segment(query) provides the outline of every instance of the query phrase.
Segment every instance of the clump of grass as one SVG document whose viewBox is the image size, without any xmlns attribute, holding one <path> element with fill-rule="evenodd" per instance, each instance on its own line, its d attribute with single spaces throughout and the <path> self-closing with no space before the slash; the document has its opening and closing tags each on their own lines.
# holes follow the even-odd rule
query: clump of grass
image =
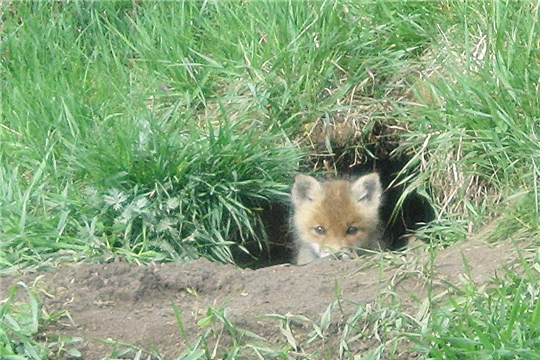
<svg viewBox="0 0 540 360">
<path fill-rule="evenodd" d="M 410 336 L 417 344 L 418 350 L 430 357 L 436 359 L 465 357 L 501 359 L 508 358 L 539 358 L 537 350 L 539 345 L 540 305 L 538 298 L 539 287 L 537 281 L 529 277 L 522 277 L 512 273 L 507 273 L 501 278 L 495 280 L 491 287 L 476 288 L 472 285 L 467 286 L 445 306 L 435 310 L 429 315 L 429 320 L 424 324 L 430 324 L 416 336 Z M 537 276 L 537 271 L 531 268 L 531 276 Z"/>
<path fill-rule="evenodd" d="M 197 338 L 193 340 L 188 337 L 183 328 L 182 321 L 178 309 L 174 307 L 175 313 L 180 330 L 187 345 L 185 350 L 180 354 L 178 358 L 195 358 L 199 359 L 232 358 L 272 358 L 293 359 L 288 354 L 288 347 L 280 348 L 275 346 L 262 337 L 248 330 L 240 328 L 230 319 L 226 308 L 222 307 L 208 307 L 205 316 L 198 321 L 202 334 Z"/>
<path fill-rule="evenodd" d="M 171 246 L 179 256 L 205 254 L 216 260 L 231 262 L 229 247 L 234 239 L 238 244 L 253 238 L 263 242 L 265 235 L 259 222 L 259 211 L 271 201 L 285 201 L 287 188 L 286 182 L 297 161 L 298 153 L 294 147 L 275 146 L 282 139 L 276 136 L 265 135 L 264 143 L 259 143 L 259 135 L 256 131 L 243 128 L 242 124 L 225 123 L 218 127 L 208 124 L 206 135 L 201 136 L 201 129 L 197 129 L 198 134 L 176 135 L 164 141 L 155 141 L 158 150 L 145 150 L 143 157 L 129 164 L 138 169 L 127 169 L 125 179 L 118 178 L 119 183 L 133 184 L 133 190 L 121 191 L 132 187 L 126 185 L 99 193 L 89 188 L 97 202 L 93 206 L 104 215 L 99 221 L 110 221 L 118 234 L 122 234 L 121 247 L 148 249 L 143 244 L 148 239 L 159 240 Z M 166 165 L 168 169 L 161 178 L 154 178 Z M 154 151 L 154 156 L 146 156 Z M 158 163 L 163 160 L 165 166 Z"/>
<path fill-rule="evenodd" d="M 496 204 L 506 201 L 503 212 L 507 213 L 509 203 L 506 199 L 514 199 L 514 205 L 522 209 L 521 216 L 531 213 L 538 214 L 537 180 L 539 175 L 535 160 L 540 154 L 537 126 L 540 115 L 539 90 L 534 84 L 540 75 L 533 50 L 540 42 L 538 34 L 538 6 L 527 3 L 485 4 L 477 5 L 467 4 L 452 4 L 451 9 L 463 20 L 458 26 L 448 29 L 441 35 L 446 40 L 432 50 L 440 60 L 439 65 L 431 69 L 426 83 L 429 90 L 425 108 L 419 111 L 419 116 L 414 123 L 416 129 L 411 135 L 415 156 L 413 161 L 421 165 L 422 175 L 418 184 L 427 182 L 431 184 L 440 212 L 440 218 L 467 219 L 472 222 L 473 228 L 477 229 L 499 213 Z M 539 230 L 537 218 L 526 223 L 533 232 Z"/>
<path fill-rule="evenodd" d="M 0 354 L 2 358 L 17 360 L 20 359 L 33 359 L 37 360 L 42 359 L 47 355 L 47 350 L 45 346 L 39 343 L 33 338 L 38 332 L 40 317 L 39 301 L 30 290 L 25 283 L 20 282 L 11 287 L 8 298 L 4 300 L 0 307 Z M 22 288 L 28 297 L 28 303 L 15 302 L 15 294 L 18 287 Z"/>
</svg>

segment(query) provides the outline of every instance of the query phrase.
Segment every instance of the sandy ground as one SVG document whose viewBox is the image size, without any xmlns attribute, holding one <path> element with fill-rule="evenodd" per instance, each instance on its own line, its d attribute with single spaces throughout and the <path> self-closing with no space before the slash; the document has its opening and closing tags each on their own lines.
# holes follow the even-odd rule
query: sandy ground
<svg viewBox="0 0 540 360">
<path fill-rule="evenodd" d="M 393 304 L 402 310 L 416 315 L 427 294 L 427 289 L 431 288 L 434 295 L 443 293 L 467 279 L 481 285 L 486 282 L 505 266 L 515 264 L 517 256 L 515 245 L 508 244 L 490 245 L 476 240 L 439 251 L 433 260 L 425 245 L 396 254 L 379 254 L 347 261 L 325 259 L 303 266 L 285 264 L 253 270 L 215 263 L 202 259 L 186 264 L 172 263 L 140 266 L 119 261 L 105 264 L 78 264 L 42 272 L 1 278 L 2 301 L 7 297 L 7 289 L 21 279 L 30 285 L 38 278 L 37 285 L 44 309 L 50 314 L 65 310 L 69 316 L 62 316 L 56 321 L 44 324 L 40 336 L 50 341 L 58 335 L 81 337 L 82 341 L 74 345 L 82 354 L 83 359 L 101 359 L 111 354 L 112 346 L 102 341 L 106 339 L 137 346 L 151 354 L 158 351 L 164 359 L 176 358 L 187 348 L 186 339 L 181 333 L 173 308 L 178 307 L 187 338 L 190 342 L 198 338 L 205 328 L 197 322 L 206 317 L 208 308 L 226 309 L 227 318 L 238 328 L 249 330 L 265 338 L 268 343 L 283 346 L 287 341 L 277 319 L 263 315 L 269 314 L 292 315 L 303 315 L 318 322 L 330 303 L 339 297 L 344 307 L 331 320 L 337 322 L 360 305 L 374 305 L 388 302 L 388 294 L 392 294 Z M 291 349 L 291 354 L 319 352 L 334 358 L 338 347 L 330 329 L 325 340 L 308 343 L 307 336 L 314 328 L 306 322 L 292 321 L 291 330 L 300 345 Z M 381 343 L 372 336 L 364 336 L 349 344 L 352 354 L 364 354 Z M 414 358 L 415 354 L 404 344 L 401 359 Z M 221 348 L 226 348 L 227 336 L 217 339 Z M 126 353 L 125 358 L 133 358 L 133 353 Z"/>
</svg>

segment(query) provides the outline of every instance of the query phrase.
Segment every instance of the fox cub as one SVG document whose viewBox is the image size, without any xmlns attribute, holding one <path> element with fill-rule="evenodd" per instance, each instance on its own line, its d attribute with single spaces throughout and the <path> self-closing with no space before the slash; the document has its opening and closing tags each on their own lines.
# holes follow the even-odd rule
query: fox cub
<svg viewBox="0 0 540 360">
<path fill-rule="evenodd" d="M 359 248 L 376 249 L 381 246 L 381 232 L 378 212 L 381 201 L 382 189 L 378 173 L 371 173 L 351 182 L 344 180 L 335 180 L 320 182 L 311 176 L 303 175 L 296 175 L 291 194 L 293 209 L 292 223 L 296 234 L 296 263 L 300 265 L 333 254 L 345 252 Z"/>
</svg>

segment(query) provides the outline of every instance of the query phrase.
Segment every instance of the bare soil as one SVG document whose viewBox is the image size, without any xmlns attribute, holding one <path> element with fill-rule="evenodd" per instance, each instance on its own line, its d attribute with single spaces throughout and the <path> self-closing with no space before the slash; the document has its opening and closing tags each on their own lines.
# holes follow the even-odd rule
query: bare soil
<svg viewBox="0 0 540 360">
<path fill-rule="evenodd" d="M 283 346 L 287 341 L 278 321 L 266 314 L 303 315 L 318 323 L 331 302 L 338 298 L 347 300 L 341 314 L 331 319 L 337 322 L 359 305 L 392 304 L 402 311 L 415 315 L 426 297 L 428 287 L 432 288 L 432 296 L 447 291 L 465 280 L 484 284 L 505 266 L 515 264 L 517 257 L 516 246 L 511 244 L 490 245 L 479 241 L 472 241 L 437 252 L 433 262 L 426 245 L 395 254 L 378 254 L 348 261 L 325 259 L 304 266 L 280 265 L 254 270 L 242 269 L 201 259 L 187 264 L 171 263 L 142 266 L 118 261 L 105 264 L 92 264 L 82 263 L 46 271 L 1 279 L 2 300 L 6 298 L 8 288 L 20 280 L 30 285 L 38 278 L 36 287 L 39 291 L 43 308 L 49 315 L 64 310 L 68 315 L 43 325 L 40 336 L 50 341 L 60 335 L 83 338 L 81 342 L 71 345 L 81 351 L 83 359 L 101 359 L 110 355 L 113 347 L 102 340 L 133 345 L 151 354 L 158 352 L 165 359 L 177 358 L 188 346 L 174 314 L 174 305 L 178 308 L 188 341 L 193 342 L 205 329 L 203 323 L 196 323 L 206 317 L 208 308 L 225 309 L 227 317 L 236 328 L 249 330 L 263 337 L 268 343 Z M 324 358 L 336 358 L 337 346 L 330 330 L 326 341 L 307 344 L 307 334 L 313 330 L 312 325 L 301 321 L 292 322 L 291 330 L 301 346 L 291 349 L 291 355 L 320 351 Z M 349 344 L 353 354 L 363 354 L 381 344 L 379 339 L 367 335 Z M 414 351 L 404 344 L 401 359 L 415 358 Z M 228 340 L 223 336 L 219 341 L 223 349 Z M 393 302 L 388 303 L 388 294 L 392 294 Z M 127 353 L 124 358 L 133 358 L 133 353 Z"/>
</svg>

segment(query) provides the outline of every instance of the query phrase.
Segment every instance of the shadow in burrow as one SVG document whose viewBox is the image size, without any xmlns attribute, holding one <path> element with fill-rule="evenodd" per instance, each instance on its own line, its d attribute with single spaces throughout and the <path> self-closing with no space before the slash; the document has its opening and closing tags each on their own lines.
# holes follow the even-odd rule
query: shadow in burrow
<svg viewBox="0 0 540 360">
<path fill-rule="evenodd" d="M 362 163 L 358 163 L 354 152 L 344 148 L 335 148 L 331 157 L 325 156 L 325 164 L 331 161 L 338 177 L 354 179 L 360 176 L 374 171 L 379 173 L 384 191 L 383 196 L 384 200 L 379 210 L 379 214 L 384 228 L 384 238 L 390 250 L 399 250 L 405 248 L 411 235 L 422 226 L 433 220 L 435 216 L 435 212 L 428 199 L 414 191 L 406 196 L 402 204 L 398 207 L 398 202 L 405 189 L 405 185 L 394 185 L 396 177 L 410 160 L 410 156 L 389 156 L 391 152 L 386 149 L 377 148 L 376 144 L 367 145 L 368 152 L 376 156 L 367 158 Z M 268 240 L 262 246 L 257 242 L 244 244 L 251 256 L 242 251 L 234 251 L 236 262 L 241 266 L 255 269 L 283 263 L 290 263 L 294 260 L 293 232 L 290 224 L 291 204 L 284 202 L 270 204 L 262 210 L 260 216 L 266 232 Z M 310 163 L 311 168 L 315 167 Z M 291 176 L 291 184 L 293 180 Z"/>
</svg>

